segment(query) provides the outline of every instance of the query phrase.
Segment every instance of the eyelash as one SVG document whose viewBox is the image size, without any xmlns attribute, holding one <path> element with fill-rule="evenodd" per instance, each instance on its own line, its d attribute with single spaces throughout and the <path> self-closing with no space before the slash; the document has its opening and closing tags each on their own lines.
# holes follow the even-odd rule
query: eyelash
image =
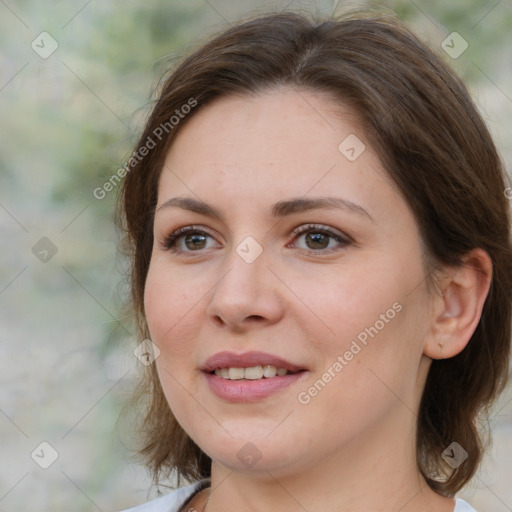
<svg viewBox="0 0 512 512">
<path fill-rule="evenodd" d="M 310 224 L 300 228 L 296 228 L 292 233 L 294 241 L 302 235 L 310 232 L 328 235 L 339 243 L 342 247 L 315 250 L 313 249 L 303 249 L 304 251 L 316 254 L 324 253 L 329 253 L 349 245 L 353 242 L 347 235 L 343 236 L 322 225 Z M 197 234 L 209 236 L 213 238 L 207 231 L 196 226 L 185 226 L 166 236 L 163 242 L 163 247 L 168 250 L 174 253 L 188 253 L 201 252 L 201 250 L 195 251 L 183 251 L 176 247 L 178 240 L 188 234 Z"/>
</svg>

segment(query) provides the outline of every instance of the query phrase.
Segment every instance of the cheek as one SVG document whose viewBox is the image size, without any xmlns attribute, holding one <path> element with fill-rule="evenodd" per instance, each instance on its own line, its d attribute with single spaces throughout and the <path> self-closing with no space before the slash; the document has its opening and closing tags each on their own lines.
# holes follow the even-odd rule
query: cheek
<svg viewBox="0 0 512 512">
<path fill-rule="evenodd" d="M 347 261 L 335 268 L 325 268 L 315 275 L 305 274 L 294 281 L 294 291 L 307 308 L 306 315 L 312 326 L 319 333 L 309 341 L 323 345 L 322 352 L 329 346 L 336 350 L 341 350 L 360 334 L 363 339 L 365 332 L 376 324 L 379 332 L 384 331 L 399 313 L 400 305 L 392 305 L 403 300 L 407 286 L 394 270 L 387 265 L 371 266 L 361 258 L 357 262 Z M 384 315 L 383 321 L 380 315 Z"/>
<path fill-rule="evenodd" d="M 150 266 L 145 285 L 144 296 L 144 301 L 145 315 L 152 341 L 162 349 L 162 339 L 165 332 L 169 328 L 168 313 L 168 305 L 171 298 L 165 282 L 165 273 L 159 279 L 159 273 L 155 270 L 154 266 Z"/>
<path fill-rule="evenodd" d="M 200 331 L 206 322 L 205 309 L 209 295 L 208 292 L 212 287 L 205 275 L 190 268 L 186 269 L 174 269 L 165 258 L 157 256 L 151 263 L 146 280 L 144 296 L 145 313 L 151 339 L 161 352 L 156 361 L 156 365 L 164 392 L 172 409 L 179 408 L 179 402 L 190 400 L 190 394 L 194 395 L 197 382 L 192 372 L 196 371 L 196 365 L 200 363 L 197 342 Z"/>
<path fill-rule="evenodd" d="M 421 359 L 425 327 L 419 319 L 421 315 L 420 302 L 410 297 L 392 302 L 398 296 L 392 293 L 388 295 L 383 294 L 381 302 L 373 296 L 372 314 L 368 314 L 368 309 L 358 318 L 357 322 L 344 323 L 341 317 L 338 326 L 340 334 L 336 343 L 329 346 L 325 344 L 320 348 L 326 354 L 324 370 L 321 381 L 330 380 L 333 384 L 327 383 L 317 406 L 319 411 L 330 410 L 330 418 L 333 424 L 342 425 L 349 413 L 353 423 L 352 427 L 361 428 L 385 416 L 391 409 L 415 410 L 418 397 L 418 369 Z M 328 372 L 337 376 L 332 379 Z"/>
<path fill-rule="evenodd" d="M 145 313 L 151 339 L 158 347 L 161 352 L 155 363 L 164 394 L 173 413 L 178 418 L 191 416 L 190 408 L 194 403 L 190 398 L 190 393 L 195 393 L 190 387 L 189 376 L 185 373 L 190 371 L 191 346 L 188 342 L 187 327 L 194 313 L 193 304 L 197 304 L 197 298 L 191 295 L 181 282 L 178 274 L 171 272 L 165 265 L 152 261 L 146 280 L 144 296 Z M 187 425 L 187 430 L 194 426 Z"/>
<path fill-rule="evenodd" d="M 301 404 L 306 423 L 320 423 L 315 429 L 323 432 L 326 439 L 338 440 L 342 439 L 349 440 L 380 422 L 394 411 L 407 415 L 416 407 L 416 376 L 420 353 L 414 345 L 415 323 L 412 317 L 413 307 L 408 304 L 387 308 L 385 300 L 382 308 L 376 307 L 376 311 L 385 315 L 388 322 L 369 316 L 366 325 L 362 320 L 358 320 L 363 327 L 345 324 L 341 317 L 338 324 L 339 332 L 335 343 L 327 343 L 326 339 L 315 347 L 322 355 L 323 365 L 307 385 L 299 390 Z"/>
<path fill-rule="evenodd" d="M 201 290 L 195 286 L 201 283 L 190 282 L 181 272 L 168 267 L 163 261 L 157 259 L 151 262 L 145 285 L 144 300 L 145 314 L 152 339 L 157 344 L 164 343 L 167 338 L 172 337 L 175 328 L 181 327 L 183 321 L 189 314 L 193 314 L 194 307 L 202 295 Z"/>
<path fill-rule="evenodd" d="M 315 314 L 310 326 L 305 325 L 309 340 L 321 364 L 316 368 L 317 372 L 331 372 L 337 376 L 331 380 L 339 384 L 329 385 L 333 394 L 329 399 L 350 401 L 366 398 L 372 402 L 376 396 L 382 398 L 380 391 L 390 394 L 379 377 L 393 389 L 399 391 L 415 384 L 415 379 L 427 326 L 425 317 L 426 303 L 425 287 L 417 285 L 425 281 L 421 260 L 411 257 L 402 262 L 392 256 L 378 265 L 370 265 L 361 258 L 356 262 L 329 274 L 328 279 L 303 279 L 297 286 L 297 293 Z M 315 282 L 324 285 L 314 287 Z M 330 376 L 324 374 L 328 381 Z"/>
</svg>

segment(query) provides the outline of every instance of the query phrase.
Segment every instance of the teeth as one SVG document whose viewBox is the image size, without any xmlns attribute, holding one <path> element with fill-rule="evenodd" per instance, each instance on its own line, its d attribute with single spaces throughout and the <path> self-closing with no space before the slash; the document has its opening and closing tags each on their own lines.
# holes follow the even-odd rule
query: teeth
<svg viewBox="0 0 512 512">
<path fill-rule="evenodd" d="M 275 377 L 277 373 L 277 371 L 276 367 L 271 365 L 268 365 L 263 367 L 263 376 L 267 378 L 271 377 Z"/>
<path fill-rule="evenodd" d="M 245 369 L 244 375 L 246 379 L 253 380 L 257 380 L 263 378 L 263 370 L 262 366 L 256 366 L 252 367 L 249 367 Z"/>
<path fill-rule="evenodd" d="M 284 376 L 289 373 L 287 369 L 283 368 L 277 368 L 271 365 L 261 366 L 262 365 L 245 368 L 217 368 L 215 371 L 215 375 L 230 380 L 239 380 L 243 379 L 252 380 L 258 380 L 264 378 L 271 378 L 276 376 Z"/>
<path fill-rule="evenodd" d="M 227 368 L 222 368 L 216 370 L 215 374 L 224 378 L 229 379 L 229 369 Z"/>
<path fill-rule="evenodd" d="M 229 379 L 232 380 L 239 380 L 244 378 L 245 376 L 245 370 L 242 368 L 229 368 Z"/>
</svg>

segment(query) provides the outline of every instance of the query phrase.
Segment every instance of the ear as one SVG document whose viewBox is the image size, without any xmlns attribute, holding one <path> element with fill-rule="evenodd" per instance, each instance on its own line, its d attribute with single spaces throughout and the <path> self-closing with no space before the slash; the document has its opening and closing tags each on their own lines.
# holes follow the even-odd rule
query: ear
<svg viewBox="0 0 512 512">
<path fill-rule="evenodd" d="M 466 346 L 477 327 L 490 286 L 492 277 L 492 262 L 487 252 L 478 248 L 466 253 L 461 266 L 447 270 L 440 280 L 440 294 L 433 298 L 433 311 L 431 335 L 425 339 L 424 354 L 433 359 L 443 359 L 452 357 L 460 353 Z"/>
</svg>

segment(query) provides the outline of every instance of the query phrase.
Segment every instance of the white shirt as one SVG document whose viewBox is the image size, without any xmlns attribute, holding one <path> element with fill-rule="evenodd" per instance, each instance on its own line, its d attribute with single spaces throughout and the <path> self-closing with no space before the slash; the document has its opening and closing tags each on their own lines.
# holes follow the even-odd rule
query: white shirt
<svg viewBox="0 0 512 512">
<path fill-rule="evenodd" d="M 180 512 L 183 505 L 192 499 L 192 497 L 211 484 L 207 478 L 191 485 L 177 489 L 164 496 L 142 505 L 123 511 L 124 512 Z M 460 498 L 456 498 L 456 504 L 453 512 L 477 512 L 469 504 Z M 185 507 L 183 512 L 199 512 L 194 509 Z"/>
</svg>

